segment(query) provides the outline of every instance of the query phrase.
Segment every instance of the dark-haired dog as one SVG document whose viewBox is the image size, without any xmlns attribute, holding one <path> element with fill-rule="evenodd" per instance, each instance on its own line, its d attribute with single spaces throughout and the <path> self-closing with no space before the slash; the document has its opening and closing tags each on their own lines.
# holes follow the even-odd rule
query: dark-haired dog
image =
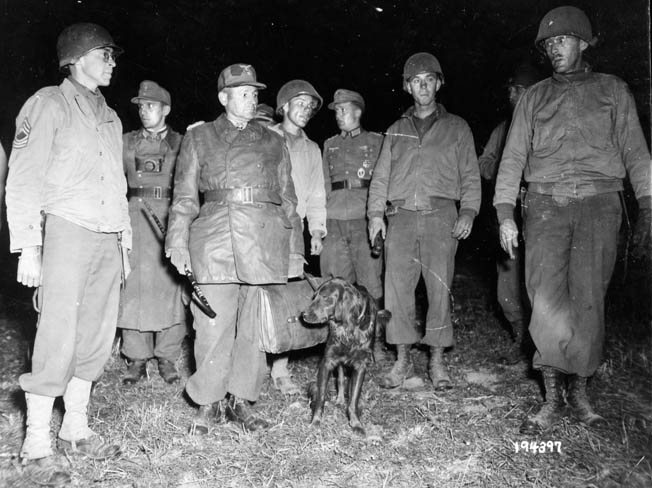
<svg viewBox="0 0 652 488">
<path fill-rule="evenodd" d="M 328 322 L 329 332 L 323 356 L 320 363 L 316 383 L 310 390 L 312 414 L 311 425 L 320 425 L 326 399 L 328 383 L 331 372 L 338 367 L 338 387 L 336 404 L 346 405 L 344 366 L 349 367 L 351 371 L 348 387 L 348 404 L 346 410 L 350 425 L 355 433 L 365 436 L 365 431 L 360 419 L 359 401 L 367 365 L 372 357 L 372 344 L 377 312 L 376 302 L 363 287 L 356 287 L 344 279 L 334 278 L 323 283 L 317 290 L 313 299 L 303 314 L 304 321 L 313 324 Z"/>
</svg>

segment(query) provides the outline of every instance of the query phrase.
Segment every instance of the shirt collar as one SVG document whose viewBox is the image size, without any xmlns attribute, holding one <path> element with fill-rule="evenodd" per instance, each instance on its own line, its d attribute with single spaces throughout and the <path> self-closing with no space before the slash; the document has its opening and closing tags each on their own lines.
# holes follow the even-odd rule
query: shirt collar
<svg viewBox="0 0 652 488">
<path fill-rule="evenodd" d="M 553 73 L 552 77 L 557 81 L 564 83 L 570 83 L 574 82 L 583 81 L 587 79 L 591 76 L 592 72 L 591 66 L 588 63 L 584 62 L 580 69 L 577 71 L 570 73 L 562 74 L 564 73 Z"/>
<path fill-rule="evenodd" d="M 141 133 L 141 137 L 145 139 L 154 140 L 163 140 L 167 136 L 168 130 L 167 124 L 164 128 L 157 132 L 153 132 L 146 129 L 142 127 Z"/>
<path fill-rule="evenodd" d="M 358 127 L 350 131 L 346 131 L 342 130 L 340 134 L 342 138 L 347 138 L 345 137 L 350 136 L 352 138 L 354 138 L 361 134 L 361 127 Z"/>
</svg>

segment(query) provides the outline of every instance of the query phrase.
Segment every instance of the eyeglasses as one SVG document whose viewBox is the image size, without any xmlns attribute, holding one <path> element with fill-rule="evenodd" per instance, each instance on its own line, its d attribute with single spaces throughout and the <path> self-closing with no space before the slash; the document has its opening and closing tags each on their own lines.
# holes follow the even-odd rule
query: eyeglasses
<svg viewBox="0 0 652 488">
<path fill-rule="evenodd" d="M 116 60 L 120 53 L 109 49 L 105 47 L 104 48 L 100 47 L 101 48 L 94 48 L 88 51 L 79 57 L 87 56 L 86 55 L 96 51 L 101 53 L 102 60 L 107 64 L 111 62 L 116 63 Z"/>
</svg>

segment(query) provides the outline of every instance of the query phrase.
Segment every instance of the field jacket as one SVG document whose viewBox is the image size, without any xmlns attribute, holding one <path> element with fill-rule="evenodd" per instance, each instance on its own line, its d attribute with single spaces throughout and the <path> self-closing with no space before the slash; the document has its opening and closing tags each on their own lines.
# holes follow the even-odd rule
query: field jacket
<svg viewBox="0 0 652 488">
<path fill-rule="evenodd" d="M 388 129 L 382 147 L 373 175 L 368 198 L 367 215 L 370 219 L 374 217 L 382 217 L 387 199 L 398 207 L 410 210 L 431 210 L 431 197 L 460 201 L 460 215 L 467 214 L 473 218 L 478 212 L 481 201 L 481 183 L 472 133 L 467 123 L 461 118 L 447 112 L 443 106 L 438 104 L 439 115 L 430 129 L 420 138 L 412 118 L 414 111 L 413 106 Z"/>
<path fill-rule="evenodd" d="M 579 198 L 623 189 L 622 181 L 627 171 L 637 199 L 650 196 L 650 156 L 638 118 L 634 100 L 626 84 L 615 76 L 592 72 L 586 67 L 584 71 L 571 74 L 556 74 L 530 87 L 521 98 L 515 109 L 499 169 L 495 191 L 494 203 L 501 221 L 510 216 L 518 193 L 522 173 L 530 191 L 561 197 Z"/>
<path fill-rule="evenodd" d="M 19 252 L 22 248 L 42 245 L 42 214 L 53 214 L 92 231 L 104 233 L 122 233 L 122 245 L 131 249 L 131 232 L 126 195 L 127 188 L 122 161 L 122 124 L 115 111 L 109 108 L 101 94 L 96 97 L 97 107 L 92 107 L 86 95 L 69 80 L 65 79 L 60 86 L 45 87 L 29 98 L 22 108 L 16 120 L 17 129 L 10 160 L 6 191 L 7 211 L 12 252 Z"/>
<path fill-rule="evenodd" d="M 303 254 L 303 241 L 299 217 L 296 211 L 297 199 L 292 179 L 289 155 L 282 137 L 252 120 L 243 130 L 238 130 L 223 114 L 214 121 L 189 130 L 183 140 L 177 161 L 174 185 L 174 195 L 169 218 L 165 249 L 189 249 L 193 269 L 199 282 L 210 283 L 246 283 L 250 284 L 283 283 L 287 281 L 290 253 Z M 248 187 L 259 189 L 278 195 L 278 203 L 260 202 L 243 203 L 207 201 L 200 205 L 201 194 L 207 191 Z"/>
</svg>

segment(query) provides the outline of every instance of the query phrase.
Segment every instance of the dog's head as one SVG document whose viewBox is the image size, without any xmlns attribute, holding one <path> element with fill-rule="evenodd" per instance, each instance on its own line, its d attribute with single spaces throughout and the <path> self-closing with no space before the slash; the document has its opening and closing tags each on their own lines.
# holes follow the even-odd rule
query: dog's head
<svg viewBox="0 0 652 488">
<path fill-rule="evenodd" d="M 325 282 L 318 288 L 312 301 L 303 313 L 303 319 L 308 323 L 323 323 L 331 320 L 336 322 L 349 324 L 354 323 L 358 324 L 360 328 L 365 329 L 374 323 L 372 319 L 375 315 L 376 309 L 374 301 L 365 290 L 359 290 L 347 281 L 340 278 L 334 278 Z"/>
</svg>

